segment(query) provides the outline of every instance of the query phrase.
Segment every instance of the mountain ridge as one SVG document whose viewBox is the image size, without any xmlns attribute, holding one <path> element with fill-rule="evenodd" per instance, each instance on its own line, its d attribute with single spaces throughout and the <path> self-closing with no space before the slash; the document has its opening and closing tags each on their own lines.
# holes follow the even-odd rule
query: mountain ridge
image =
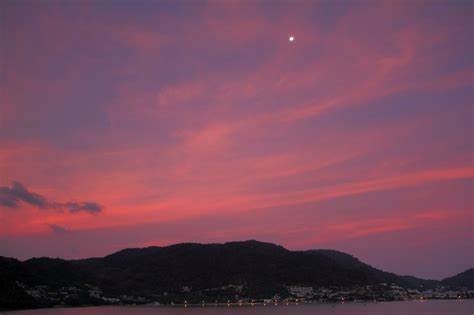
<svg viewBox="0 0 474 315">
<path fill-rule="evenodd" d="M 379 286 L 389 284 L 409 290 L 420 289 L 433 289 L 439 286 L 447 286 L 455 288 L 471 288 L 471 277 L 465 278 L 462 273 L 442 281 L 422 279 L 410 276 L 401 276 L 377 269 L 344 252 L 326 249 L 317 249 L 301 251 L 291 251 L 279 245 L 251 240 L 222 243 L 201 244 L 197 243 L 183 243 L 166 246 L 153 246 L 142 248 L 127 248 L 102 257 L 71 260 L 56 258 L 41 257 L 20 261 L 13 258 L 0 257 L 0 296 L 9 297 L 10 302 L 5 298 L 0 298 L 0 307 L 9 308 L 29 307 L 34 306 L 103 304 L 103 302 L 119 300 L 124 303 L 128 303 L 125 297 L 133 295 L 143 299 L 130 299 L 134 303 L 149 301 L 158 301 L 163 304 L 175 301 L 210 299 L 221 300 L 243 297 L 260 299 L 275 296 L 290 296 L 289 287 L 296 286 L 312 288 L 333 288 L 378 287 L 376 294 L 384 295 Z M 105 299 L 98 295 L 110 297 Z"/>
</svg>

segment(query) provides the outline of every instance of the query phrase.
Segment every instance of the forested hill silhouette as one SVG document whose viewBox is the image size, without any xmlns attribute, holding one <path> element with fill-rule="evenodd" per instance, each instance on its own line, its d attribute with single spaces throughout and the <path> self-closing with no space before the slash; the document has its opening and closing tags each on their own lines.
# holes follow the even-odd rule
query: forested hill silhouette
<svg viewBox="0 0 474 315">
<path fill-rule="evenodd" d="M 104 257 L 75 260 L 70 260 L 47 258 L 33 258 L 22 262 L 12 258 L 0 257 L 0 307 L 30 307 L 46 303 L 38 298 L 43 289 L 52 292 L 64 292 L 65 288 L 75 287 L 78 292 L 74 298 L 61 302 L 67 304 L 101 304 L 102 300 L 94 300 L 90 290 L 96 290 L 109 297 L 130 296 L 154 297 L 162 303 L 183 299 L 221 299 L 237 293 L 240 297 L 263 298 L 271 297 L 277 294 L 284 296 L 288 294 L 288 286 L 345 288 L 386 283 L 406 288 L 432 288 L 439 285 L 459 286 L 473 288 L 472 269 L 463 274 L 441 281 L 419 279 L 415 277 L 398 275 L 376 269 L 348 254 L 332 250 L 319 250 L 291 251 L 274 244 L 252 240 L 240 242 L 232 242 L 221 244 L 205 244 L 185 243 L 162 247 L 133 248 L 125 249 Z"/>
</svg>

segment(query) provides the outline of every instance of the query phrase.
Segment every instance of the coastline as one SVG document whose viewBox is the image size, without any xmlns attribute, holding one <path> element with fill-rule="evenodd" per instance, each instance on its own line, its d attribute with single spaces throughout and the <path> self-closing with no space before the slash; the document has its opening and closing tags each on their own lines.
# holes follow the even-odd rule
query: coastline
<svg viewBox="0 0 474 315">
<path fill-rule="evenodd" d="M 418 299 L 377 301 L 365 300 L 351 300 L 339 302 L 329 301 L 312 301 L 290 302 L 267 303 L 261 302 L 249 302 L 212 303 L 208 303 L 162 304 L 158 303 L 136 304 L 114 304 L 71 306 L 73 305 L 58 305 L 47 307 L 12 309 L 0 309 L 0 315 L 21 312 L 37 311 L 42 310 L 69 309 L 107 308 L 149 308 L 172 309 L 220 308 L 224 309 L 231 308 L 242 308 L 265 307 L 271 308 L 274 307 L 290 307 L 313 306 L 327 306 L 336 307 L 346 305 L 368 305 L 394 303 L 405 303 L 409 302 L 418 303 L 422 303 L 456 301 L 461 302 L 472 301 L 474 306 L 474 298 L 462 298 L 460 299 Z"/>
</svg>

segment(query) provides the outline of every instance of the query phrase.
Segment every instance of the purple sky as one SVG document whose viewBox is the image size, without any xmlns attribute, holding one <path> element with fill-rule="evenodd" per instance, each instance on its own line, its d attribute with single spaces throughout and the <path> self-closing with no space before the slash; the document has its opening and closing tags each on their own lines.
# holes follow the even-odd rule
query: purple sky
<svg viewBox="0 0 474 315">
<path fill-rule="evenodd" d="M 345 251 L 376 267 L 393 272 L 431 278 L 443 278 L 473 266 L 473 56 L 473 1 L 52 1 L 8 1 L 0 1 L 0 255 L 18 257 L 49 256 L 71 258 L 101 256 L 123 248 L 190 242 L 219 242 L 250 239 L 274 242 L 291 249 L 330 248 Z"/>
</svg>

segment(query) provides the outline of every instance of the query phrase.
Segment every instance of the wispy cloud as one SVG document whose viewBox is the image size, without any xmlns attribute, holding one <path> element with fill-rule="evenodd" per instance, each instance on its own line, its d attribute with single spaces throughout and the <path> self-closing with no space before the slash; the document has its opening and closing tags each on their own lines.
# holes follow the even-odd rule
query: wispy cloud
<svg viewBox="0 0 474 315">
<path fill-rule="evenodd" d="M 25 186 L 18 182 L 12 181 L 11 187 L 5 186 L 0 188 L 0 204 L 6 207 L 11 208 L 18 208 L 21 202 L 43 209 L 47 208 L 51 206 L 47 200 L 42 196 L 33 192 L 28 191 Z"/>
<path fill-rule="evenodd" d="M 92 213 L 98 213 L 102 211 L 102 206 L 99 204 L 95 202 L 68 202 L 64 204 L 61 204 L 68 209 L 71 213 L 81 212 L 82 211 Z"/>
<path fill-rule="evenodd" d="M 60 234 L 68 233 L 69 231 L 65 228 L 59 225 L 55 224 L 48 224 L 48 226 L 51 230 L 51 231 L 55 233 Z"/>
<path fill-rule="evenodd" d="M 85 212 L 93 214 L 101 212 L 103 208 L 102 205 L 95 202 L 78 202 L 74 201 L 64 202 L 51 201 L 39 194 L 29 190 L 22 184 L 16 181 L 13 181 L 10 187 L 4 186 L 0 187 L 0 205 L 9 208 L 19 208 L 22 203 L 27 204 L 42 209 L 62 209 L 67 210 L 71 213 Z"/>
</svg>

